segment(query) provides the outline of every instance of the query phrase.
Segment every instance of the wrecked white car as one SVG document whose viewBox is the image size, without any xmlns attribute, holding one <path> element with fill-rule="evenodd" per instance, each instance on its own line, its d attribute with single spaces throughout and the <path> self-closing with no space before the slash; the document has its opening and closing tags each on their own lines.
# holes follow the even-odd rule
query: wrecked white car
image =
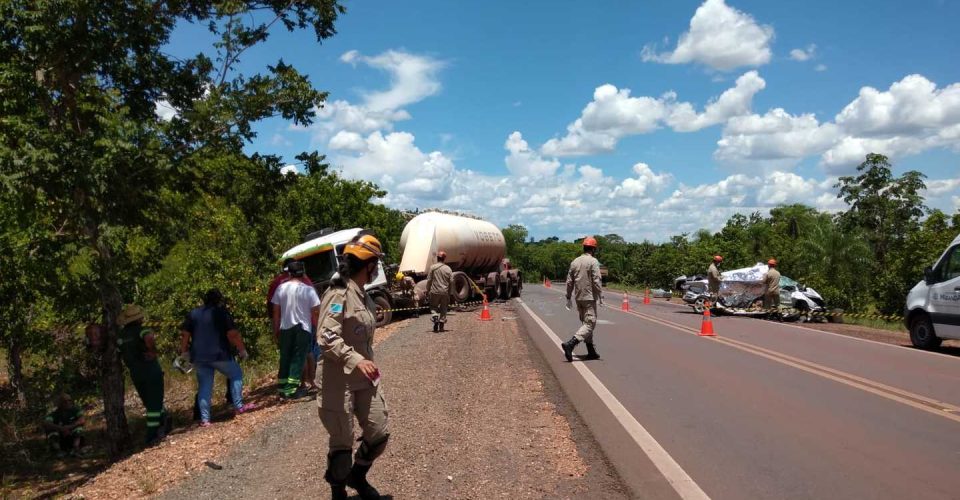
<svg viewBox="0 0 960 500">
<path fill-rule="evenodd" d="M 762 279 L 769 267 L 765 264 L 759 263 L 752 267 L 732 270 L 721 273 L 721 281 L 718 299 L 714 305 L 716 312 L 737 315 L 760 316 L 768 314 L 762 310 L 762 299 L 765 289 Z M 780 317 L 786 320 L 813 321 L 825 317 L 813 313 L 822 313 L 826 311 L 823 299 L 813 288 L 807 287 L 788 277 L 781 275 L 780 286 Z M 698 276 L 692 280 L 682 276 L 675 279 L 675 288 L 684 290 L 683 301 L 694 308 L 698 313 L 703 311 L 705 302 L 712 300 L 707 290 L 707 281 Z"/>
</svg>

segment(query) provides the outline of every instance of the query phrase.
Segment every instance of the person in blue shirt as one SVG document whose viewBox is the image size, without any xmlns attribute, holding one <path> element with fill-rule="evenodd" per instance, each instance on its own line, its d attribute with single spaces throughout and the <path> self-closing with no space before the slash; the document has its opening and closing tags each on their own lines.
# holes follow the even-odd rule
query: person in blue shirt
<svg viewBox="0 0 960 500">
<path fill-rule="evenodd" d="M 201 426 L 205 427 L 210 425 L 211 401 L 215 371 L 222 373 L 229 379 L 231 402 L 237 415 L 254 409 L 254 404 L 242 404 L 242 370 L 234 356 L 242 360 L 248 359 L 248 355 L 240 334 L 232 317 L 225 307 L 223 295 L 216 289 L 211 289 L 204 295 L 204 304 L 192 310 L 185 319 L 181 327 L 181 357 L 192 363 L 197 374 L 198 388 L 198 398 Z"/>
</svg>

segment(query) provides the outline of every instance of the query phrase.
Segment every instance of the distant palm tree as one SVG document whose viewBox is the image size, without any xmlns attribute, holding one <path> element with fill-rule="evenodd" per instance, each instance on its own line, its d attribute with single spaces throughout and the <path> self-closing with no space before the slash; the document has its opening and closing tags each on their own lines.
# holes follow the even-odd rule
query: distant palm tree
<svg viewBox="0 0 960 500">
<path fill-rule="evenodd" d="M 868 273 L 871 268 L 872 251 L 865 237 L 859 232 L 842 231 L 830 217 L 821 217 L 810 229 L 809 235 L 800 242 L 800 255 L 803 260 L 812 263 L 808 279 L 811 284 L 816 283 L 821 292 L 826 292 L 834 302 L 838 302 L 849 307 L 859 302 L 860 297 L 864 296 L 869 285 Z"/>
</svg>

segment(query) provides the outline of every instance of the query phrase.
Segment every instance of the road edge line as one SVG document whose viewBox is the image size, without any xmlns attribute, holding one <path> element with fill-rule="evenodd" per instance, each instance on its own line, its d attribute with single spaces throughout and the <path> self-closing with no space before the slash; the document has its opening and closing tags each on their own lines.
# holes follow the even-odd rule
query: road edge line
<svg viewBox="0 0 960 500">
<path fill-rule="evenodd" d="M 648 431 L 640 424 L 595 375 L 589 368 L 580 363 L 571 363 L 585 381 L 650 460 L 680 497 L 686 500 L 706 500 L 710 498 Z M 551 328 L 521 299 L 516 300 L 559 349 L 562 341 Z"/>
</svg>

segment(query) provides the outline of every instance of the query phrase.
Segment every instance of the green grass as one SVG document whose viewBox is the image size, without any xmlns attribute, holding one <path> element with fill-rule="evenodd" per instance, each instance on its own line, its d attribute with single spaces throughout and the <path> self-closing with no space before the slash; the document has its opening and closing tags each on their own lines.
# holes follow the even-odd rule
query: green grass
<svg viewBox="0 0 960 500">
<path fill-rule="evenodd" d="M 844 324 L 848 324 L 862 326 L 889 331 L 893 331 L 903 333 L 907 333 L 907 329 L 902 322 L 895 322 L 879 319 L 857 318 L 846 316 L 843 319 Z"/>
</svg>

